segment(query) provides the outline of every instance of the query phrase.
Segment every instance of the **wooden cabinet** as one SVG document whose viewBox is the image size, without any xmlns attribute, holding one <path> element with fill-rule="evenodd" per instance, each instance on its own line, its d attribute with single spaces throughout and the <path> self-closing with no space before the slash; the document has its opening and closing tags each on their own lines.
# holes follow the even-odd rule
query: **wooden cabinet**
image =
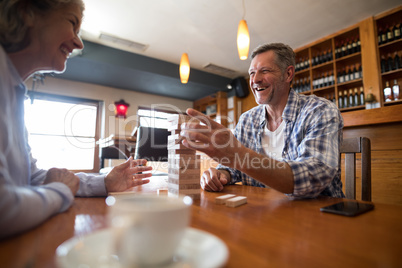
<svg viewBox="0 0 402 268">
<path fill-rule="evenodd" d="M 361 30 L 359 25 L 355 25 L 328 37 L 319 40 L 307 46 L 295 50 L 296 54 L 297 63 L 300 67 L 296 69 L 293 88 L 300 94 L 313 94 L 330 100 L 337 104 L 341 111 L 345 111 L 365 109 L 364 99 L 364 88 L 362 58 L 360 34 Z"/>
<path fill-rule="evenodd" d="M 387 32 L 397 32 L 401 36 L 400 30 L 402 23 L 402 6 L 401 6 L 376 16 L 371 17 L 340 31 L 295 50 L 296 54 L 296 69 L 293 87 L 299 94 L 312 94 L 329 99 L 335 103 L 343 113 L 354 110 L 363 110 L 367 107 L 363 101 L 373 99 L 378 107 L 402 103 L 401 97 L 385 102 L 383 90 L 388 83 L 391 88 L 395 83 L 402 87 L 402 67 L 400 63 L 402 55 L 402 38 L 394 37 L 391 41 L 379 42 L 379 38 L 387 36 Z M 393 67 L 388 67 L 391 61 Z"/>
<path fill-rule="evenodd" d="M 401 6 L 381 14 L 374 17 L 375 23 L 375 28 L 377 39 L 377 58 L 379 65 L 380 80 L 381 90 L 382 88 L 381 101 L 384 107 L 385 106 L 397 104 L 402 104 L 401 95 L 395 97 L 393 93 L 387 102 L 384 94 L 384 90 L 388 84 L 391 89 L 395 84 L 402 88 L 402 68 L 401 64 L 402 50 L 402 35 L 401 31 L 402 25 L 402 6 Z"/>
</svg>

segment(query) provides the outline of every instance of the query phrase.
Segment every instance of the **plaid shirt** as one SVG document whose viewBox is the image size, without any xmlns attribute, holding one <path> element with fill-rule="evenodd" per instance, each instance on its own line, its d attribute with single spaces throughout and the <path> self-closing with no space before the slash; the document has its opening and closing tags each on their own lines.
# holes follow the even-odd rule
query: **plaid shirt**
<svg viewBox="0 0 402 268">
<path fill-rule="evenodd" d="M 294 179 L 294 192 L 288 196 L 299 198 L 310 198 L 322 195 L 337 197 L 344 197 L 342 190 L 342 183 L 340 179 L 340 147 L 342 140 L 343 119 L 337 107 L 329 101 L 312 95 L 308 96 L 296 94 L 291 88 L 282 117 L 286 124 L 282 159 L 292 168 Z M 266 123 L 265 105 L 260 105 L 246 112 L 241 116 L 234 132 L 237 139 L 245 146 L 261 154 L 265 154 L 261 141 Z M 241 182 L 245 185 L 268 187 L 255 179 L 235 169 L 219 165 L 218 169 L 228 170 L 231 175 L 230 184 Z"/>
</svg>

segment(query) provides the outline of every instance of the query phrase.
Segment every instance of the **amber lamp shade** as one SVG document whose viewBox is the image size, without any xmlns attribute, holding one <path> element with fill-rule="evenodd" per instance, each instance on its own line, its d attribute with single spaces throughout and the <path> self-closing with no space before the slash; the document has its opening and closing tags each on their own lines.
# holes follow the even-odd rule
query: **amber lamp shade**
<svg viewBox="0 0 402 268">
<path fill-rule="evenodd" d="M 187 53 L 183 53 L 181 58 L 179 70 L 180 74 L 181 83 L 185 84 L 188 82 L 190 71 L 190 67 L 188 55 Z"/>
<path fill-rule="evenodd" d="M 126 118 L 127 116 L 127 112 L 128 108 L 130 105 L 123 100 L 122 98 L 121 100 L 114 103 L 115 105 L 115 117 L 118 118 Z"/>
<path fill-rule="evenodd" d="M 250 38 L 247 24 L 245 20 L 241 20 L 238 27 L 237 40 L 238 53 L 241 60 L 246 60 L 248 57 L 250 42 Z"/>
</svg>

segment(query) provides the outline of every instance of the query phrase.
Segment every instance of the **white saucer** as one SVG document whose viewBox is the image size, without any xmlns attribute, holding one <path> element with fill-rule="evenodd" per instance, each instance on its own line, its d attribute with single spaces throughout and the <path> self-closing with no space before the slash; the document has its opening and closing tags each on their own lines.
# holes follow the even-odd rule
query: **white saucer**
<svg viewBox="0 0 402 268">
<path fill-rule="evenodd" d="M 57 248 L 56 252 L 58 265 L 63 268 L 78 267 L 102 267 L 106 268 L 116 267 L 120 267 L 118 257 L 112 254 L 112 248 L 113 242 L 111 229 L 106 229 L 81 237 L 74 237 L 66 241 Z M 227 262 L 228 256 L 228 248 L 222 240 L 207 232 L 192 228 L 187 228 L 184 239 L 181 243 L 172 263 L 163 266 L 163 268 L 190 267 L 202 268 L 206 267 L 208 268 L 221 267 Z"/>
</svg>

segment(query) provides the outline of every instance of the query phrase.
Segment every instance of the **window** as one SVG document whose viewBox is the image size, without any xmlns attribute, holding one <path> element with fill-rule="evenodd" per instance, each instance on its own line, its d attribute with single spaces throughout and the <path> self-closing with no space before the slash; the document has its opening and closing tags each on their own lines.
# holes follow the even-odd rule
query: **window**
<svg viewBox="0 0 402 268">
<path fill-rule="evenodd" d="M 48 169 L 53 167 L 66 168 L 70 170 L 96 172 L 98 160 L 98 151 L 95 146 L 98 139 L 98 126 L 99 101 L 81 99 L 47 94 L 35 92 L 35 93 L 30 92 L 30 96 L 34 96 L 34 100 L 28 99 L 25 103 L 25 121 L 29 135 L 29 143 L 31 147 L 33 157 L 38 160 L 37 165 L 39 168 Z"/>
</svg>

